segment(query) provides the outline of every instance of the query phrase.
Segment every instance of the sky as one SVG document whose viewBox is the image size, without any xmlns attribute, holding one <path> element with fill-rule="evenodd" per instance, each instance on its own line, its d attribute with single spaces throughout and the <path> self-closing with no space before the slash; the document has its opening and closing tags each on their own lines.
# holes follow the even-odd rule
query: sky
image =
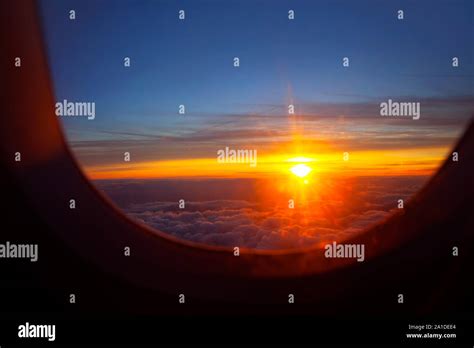
<svg viewBox="0 0 474 348">
<path fill-rule="evenodd" d="M 96 103 L 96 119 L 65 118 L 61 120 L 69 141 L 87 172 L 94 178 L 124 178 L 186 175 L 192 167 L 197 175 L 219 176 L 225 173 L 214 165 L 216 151 L 227 146 L 248 146 L 259 150 L 261 164 L 274 161 L 277 153 L 280 161 L 303 155 L 321 158 L 328 170 L 340 170 L 335 164 L 345 151 L 373 161 L 392 150 L 398 164 L 409 161 L 416 153 L 426 160 L 426 166 L 415 170 L 430 171 L 440 162 L 461 132 L 473 110 L 474 83 L 472 1 L 158 1 L 69 1 L 43 0 L 40 5 L 57 101 L 92 101 Z M 379 104 L 389 98 L 402 101 L 421 101 L 421 120 L 381 119 Z M 260 165 L 253 171 L 258 174 L 271 172 L 274 168 Z M 126 150 L 132 154 L 132 161 L 124 166 L 123 154 Z M 290 119 L 286 111 L 289 104 L 295 105 L 295 115 Z M 460 66 L 454 69 L 450 63 L 453 56 L 459 57 Z M 131 67 L 123 67 L 123 57 L 131 57 Z M 350 57 L 350 67 L 342 67 L 342 57 Z M 178 20 L 179 9 L 186 10 L 186 20 Z M 186 106 L 186 115 L 177 114 L 180 103 Z M 240 68 L 233 67 L 233 57 L 240 57 Z M 68 18 L 70 8 L 77 12 L 73 22 Z M 289 9 L 295 10 L 295 20 L 288 20 Z M 404 20 L 397 20 L 398 9 L 404 10 Z M 407 152 L 406 161 L 403 154 L 395 154 L 401 149 Z M 359 165 L 354 170 L 370 169 Z"/>
</svg>

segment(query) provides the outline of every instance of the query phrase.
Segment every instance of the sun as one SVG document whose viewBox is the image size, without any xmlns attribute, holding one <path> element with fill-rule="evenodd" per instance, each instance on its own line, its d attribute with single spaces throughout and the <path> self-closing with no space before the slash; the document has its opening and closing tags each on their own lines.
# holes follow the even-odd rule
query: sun
<svg viewBox="0 0 474 348">
<path fill-rule="evenodd" d="M 308 166 L 306 164 L 300 163 L 302 164 L 298 164 L 290 168 L 290 171 L 297 176 L 301 178 L 305 177 L 310 173 L 312 169 Z"/>
</svg>

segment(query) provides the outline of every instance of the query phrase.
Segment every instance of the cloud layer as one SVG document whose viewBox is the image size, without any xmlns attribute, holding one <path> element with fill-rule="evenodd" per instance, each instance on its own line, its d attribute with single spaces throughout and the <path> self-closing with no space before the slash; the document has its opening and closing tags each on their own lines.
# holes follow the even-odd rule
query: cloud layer
<svg viewBox="0 0 474 348">
<path fill-rule="evenodd" d="M 418 190 L 426 178 L 415 177 L 411 178 L 373 178 L 360 178 L 351 185 L 350 195 L 336 196 L 307 202 L 306 206 L 289 209 L 286 205 L 256 202 L 240 199 L 221 199 L 201 201 L 187 201 L 184 209 L 179 209 L 177 201 L 159 201 L 126 204 L 125 212 L 131 217 L 156 229 L 182 239 L 211 245 L 243 247 L 261 249 L 281 249 L 302 247 L 325 241 L 343 240 L 359 232 L 365 228 L 386 218 L 395 208 L 398 198 L 407 199 Z M 126 190 L 126 184 L 121 184 L 119 190 Z M 206 182 L 200 182 L 201 187 L 206 185 Z"/>
</svg>

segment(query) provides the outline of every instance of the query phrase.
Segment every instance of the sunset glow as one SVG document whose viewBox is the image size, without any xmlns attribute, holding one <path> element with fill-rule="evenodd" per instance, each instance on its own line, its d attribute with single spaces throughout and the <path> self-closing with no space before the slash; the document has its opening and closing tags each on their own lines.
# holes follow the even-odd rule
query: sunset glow
<svg viewBox="0 0 474 348">
<path fill-rule="evenodd" d="M 448 153 L 448 148 L 442 147 L 434 147 L 430 148 L 418 148 L 399 150 L 372 150 L 351 152 L 349 161 L 343 161 L 342 151 L 327 152 L 299 157 L 292 157 L 285 153 L 279 154 L 275 153 L 271 154 L 259 153 L 258 164 L 254 167 L 246 163 L 232 163 L 218 164 L 215 158 L 181 158 L 150 161 L 137 161 L 108 163 L 86 166 L 86 174 L 92 179 L 127 179 L 138 178 L 142 179 L 165 178 L 203 177 L 222 178 L 234 177 L 249 178 L 268 178 L 282 176 L 289 171 L 295 175 L 301 177 L 316 173 L 355 175 L 368 174 L 377 176 L 390 175 L 429 175 L 437 168 Z"/>
</svg>

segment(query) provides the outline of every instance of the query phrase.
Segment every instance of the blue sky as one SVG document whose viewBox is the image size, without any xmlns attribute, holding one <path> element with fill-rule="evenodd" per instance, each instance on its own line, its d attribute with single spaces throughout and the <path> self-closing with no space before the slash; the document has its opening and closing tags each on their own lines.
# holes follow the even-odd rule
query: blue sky
<svg viewBox="0 0 474 348">
<path fill-rule="evenodd" d="M 473 95 L 474 55 L 473 2 L 468 0 L 422 1 L 311 1 L 307 0 L 227 1 L 161 1 L 157 0 L 97 1 L 42 0 L 40 4 L 49 60 L 58 100 L 95 101 L 97 117 L 93 122 L 82 119 L 66 119 L 62 122 L 71 141 L 110 140 L 118 133 L 120 139 L 142 133 L 154 135 L 173 134 L 186 134 L 218 125 L 228 116 L 253 114 L 278 116 L 284 114 L 285 106 L 291 101 L 296 105 L 297 111 L 318 113 L 317 105 L 333 105 L 335 109 L 348 110 L 344 105 L 378 103 L 390 97 L 429 98 L 436 100 Z M 187 118 L 177 118 L 178 104 L 186 104 Z M 122 60 L 126 55 L 131 58 L 132 66 L 124 69 Z M 459 57 L 460 67 L 453 69 L 450 62 L 453 56 Z M 71 22 L 67 16 L 70 9 L 76 9 L 76 20 Z M 177 14 L 180 9 L 186 10 L 186 21 L 180 21 Z M 405 19 L 401 22 L 396 17 L 398 8 L 404 10 Z M 350 68 L 342 67 L 342 57 L 350 57 Z M 232 64 L 235 56 L 241 59 L 241 66 L 235 69 Z M 287 18 L 289 9 L 295 10 L 295 21 Z M 465 118 L 467 113 L 464 109 L 460 117 Z"/>
</svg>

